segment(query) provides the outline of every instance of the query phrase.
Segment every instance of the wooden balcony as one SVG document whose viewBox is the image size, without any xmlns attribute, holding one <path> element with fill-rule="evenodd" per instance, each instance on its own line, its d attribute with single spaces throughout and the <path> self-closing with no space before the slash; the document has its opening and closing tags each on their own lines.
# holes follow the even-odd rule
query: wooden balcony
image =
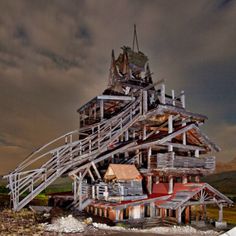
<svg viewBox="0 0 236 236">
<path fill-rule="evenodd" d="M 151 161 L 151 168 L 154 169 L 174 168 L 178 169 L 187 168 L 197 168 L 209 170 L 214 170 L 215 168 L 215 157 L 195 157 L 177 156 L 173 154 L 175 153 L 167 153 L 165 154 L 157 154 L 156 156 L 152 156 Z"/>
</svg>

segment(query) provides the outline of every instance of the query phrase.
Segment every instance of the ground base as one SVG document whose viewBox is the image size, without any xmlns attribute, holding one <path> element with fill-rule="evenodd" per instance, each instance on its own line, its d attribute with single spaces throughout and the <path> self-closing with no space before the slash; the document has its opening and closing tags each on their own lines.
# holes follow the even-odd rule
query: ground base
<svg viewBox="0 0 236 236">
<path fill-rule="evenodd" d="M 218 228 L 222 229 L 227 228 L 227 222 L 222 222 L 216 221 L 215 223 L 215 227 Z"/>
</svg>

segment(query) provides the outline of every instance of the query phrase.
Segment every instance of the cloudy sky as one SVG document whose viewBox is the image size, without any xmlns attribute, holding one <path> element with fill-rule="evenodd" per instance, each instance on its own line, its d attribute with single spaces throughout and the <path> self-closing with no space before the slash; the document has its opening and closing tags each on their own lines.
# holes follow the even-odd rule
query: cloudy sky
<svg viewBox="0 0 236 236">
<path fill-rule="evenodd" d="M 198 113 L 206 114 L 209 118 L 203 129 L 223 150 L 216 156 L 220 160 L 230 160 L 236 156 L 236 147 L 235 143 L 236 131 L 236 34 L 235 26 L 236 18 L 236 1 L 224 0 L 172 0 L 168 1 L 162 0 L 151 1 L 125 0 L 90 0 L 86 1 L 74 0 L 40 1 L 36 0 L 20 1 L 0 0 L 0 164 L 0 174 L 7 173 L 28 154 L 33 150 L 54 138 L 66 132 L 77 128 L 78 120 L 76 109 L 85 102 L 103 91 L 107 83 L 111 49 L 115 48 L 116 56 L 120 51 L 120 46 L 132 44 L 133 23 L 137 24 L 140 49 L 148 55 L 154 80 L 165 79 L 169 89 L 185 90 L 187 98 L 187 108 Z"/>
</svg>

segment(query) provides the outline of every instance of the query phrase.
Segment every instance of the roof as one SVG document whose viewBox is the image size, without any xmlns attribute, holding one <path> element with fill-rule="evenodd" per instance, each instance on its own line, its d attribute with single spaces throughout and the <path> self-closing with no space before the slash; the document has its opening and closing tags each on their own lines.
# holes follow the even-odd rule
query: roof
<svg viewBox="0 0 236 236">
<path fill-rule="evenodd" d="M 213 187 L 206 183 L 188 183 L 184 184 L 180 183 L 176 183 L 174 186 L 173 193 L 169 195 L 169 198 L 165 200 L 156 202 L 156 205 L 161 208 L 174 209 L 176 209 L 181 206 L 185 205 L 189 203 L 191 205 L 192 201 L 190 200 L 194 198 L 194 201 L 196 201 L 200 204 L 205 202 L 206 203 L 208 202 L 212 204 L 214 203 L 221 202 L 227 204 L 232 204 L 233 202 L 228 198 L 217 190 L 213 188 Z M 169 184 L 164 183 L 160 183 L 158 184 L 154 184 L 153 187 L 153 192 L 156 194 L 168 194 L 167 185 Z"/>
<path fill-rule="evenodd" d="M 104 176 L 104 179 L 111 180 L 111 179 L 122 180 L 138 180 L 142 179 L 142 177 L 139 172 L 135 166 L 136 165 L 120 164 L 110 164 Z"/>
<path fill-rule="evenodd" d="M 110 207 L 119 209 L 123 209 L 129 206 L 141 205 L 149 203 L 154 202 L 158 208 L 173 209 L 175 210 L 179 207 L 184 207 L 192 204 L 196 204 L 200 205 L 205 203 L 206 204 L 213 204 L 222 203 L 232 205 L 233 203 L 231 200 L 208 184 L 206 183 L 188 183 L 184 184 L 180 183 L 176 183 L 173 190 L 174 190 L 172 194 L 168 194 L 168 183 L 160 183 L 156 184 L 153 184 L 153 194 L 148 195 L 148 197 L 143 199 L 123 201 L 114 203 L 110 202 L 96 201 L 92 204 L 101 207 Z"/>
</svg>

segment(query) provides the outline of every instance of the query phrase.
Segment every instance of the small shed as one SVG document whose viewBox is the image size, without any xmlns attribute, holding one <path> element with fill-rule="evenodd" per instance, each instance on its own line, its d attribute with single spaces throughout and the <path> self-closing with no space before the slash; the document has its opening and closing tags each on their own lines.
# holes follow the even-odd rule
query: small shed
<svg viewBox="0 0 236 236">
<path fill-rule="evenodd" d="M 110 164 L 104 176 L 104 180 L 108 182 L 111 181 L 121 182 L 132 181 L 140 181 L 142 180 L 142 176 L 141 175 L 137 169 L 135 165 L 123 164 Z"/>
<path fill-rule="evenodd" d="M 115 196 L 119 198 L 121 200 L 131 200 L 136 198 L 133 196 L 143 196 L 142 179 L 143 179 L 141 175 L 135 166 L 136 165 L 120 164 L 110 164 L 104 176 L 104 180 L 108 183 L 109 189 L 109 196 Z M 120 198 L 122 195 L 122 199 Z"/>
</svg>

